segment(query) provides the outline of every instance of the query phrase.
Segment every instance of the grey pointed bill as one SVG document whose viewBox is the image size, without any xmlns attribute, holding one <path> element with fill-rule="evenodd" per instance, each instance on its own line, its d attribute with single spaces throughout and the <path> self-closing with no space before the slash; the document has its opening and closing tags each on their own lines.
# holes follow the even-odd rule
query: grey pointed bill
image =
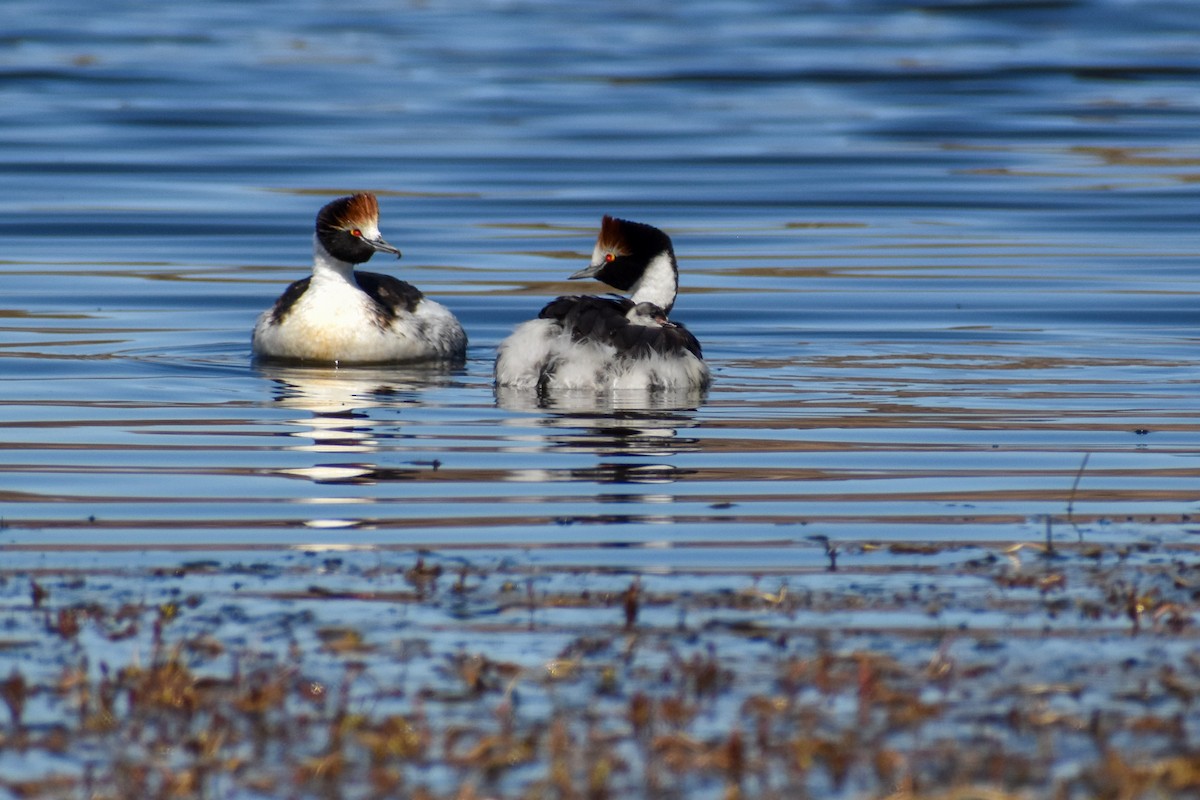
<svg viewBox="0 0 1200 800">
<path fill-rule="evenodd" d="M 599 263 L 593 264 L 568 276 L 568 280 L 582 279 L 595 277 L 602 267 L 606 265 L 604 261 Z"/>
<path fill-rule="evenodd" d="M 369 238 L 363 237 L 362 241 L 372 247 L 375 251 L 394 254 L 397 258 L 401 258 L 401 251 L 396 247 L 385 241 L 382 237 L 376 238 Z"/>
</svg>

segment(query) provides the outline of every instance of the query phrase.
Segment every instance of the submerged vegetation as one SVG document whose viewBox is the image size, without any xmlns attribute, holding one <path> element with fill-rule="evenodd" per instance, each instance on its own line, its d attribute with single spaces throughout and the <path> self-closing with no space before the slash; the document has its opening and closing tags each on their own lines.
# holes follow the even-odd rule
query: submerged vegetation
<svg viewBox="0 0 1200 800">
<path fill-rule="evenodd" d="M 80 570 L 54 554 L 20 554 L 2 574 L 3 632 L 0 636 L 0 695 L 8 717 L 0 727 L 0 797 L 616 798 L 621 797 L 1151 798 L 1200 791 L 1198 606 L 1200 582 L 1193 546 L 1180 545 L 1038 547 L 880 546 L 844 544 L 832 569 L 649 573 L 540 565 L 511 557 L 375 551 L 253 553 L 221 552 L 210 560 L 171 563 L 166 553 L 140 567 L 99 565 Z"/>
</svg>

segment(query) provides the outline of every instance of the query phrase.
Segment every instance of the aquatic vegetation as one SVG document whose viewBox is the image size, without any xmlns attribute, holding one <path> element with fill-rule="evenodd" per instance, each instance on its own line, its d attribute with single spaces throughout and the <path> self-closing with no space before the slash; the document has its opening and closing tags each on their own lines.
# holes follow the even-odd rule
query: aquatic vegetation
<svg viewBox="0 0 1200 800">
<path fill-rule="evenodd" d="M 0 788 L 18 797 L 183 797 L 242 796 L 475 798 L 756 797 L 1021 798 L 1038 796 L 1138 798 L 1200 790 L 1200 748 L 1193 738 L 1200 692 L 1200 652 L 1195 643 L 1200 584 L 1191 546 L 1058 546 L 1052 558 L 1038 545 L 990 549 L 958 544 L 904 548 L 844 543 L 837 567 L 759 574 L 653 573 L 524 566 L 515 560 L 364 552 L 332 558 L 281 552 L 248 566 L 235 554 L 177 565 L 77 571 L 42 554 L 37 571 L 19 565 L 0 574 L 5 630 L 0 642 L 0 696 L 9 716 L 0 728 Z"/>
</svg>

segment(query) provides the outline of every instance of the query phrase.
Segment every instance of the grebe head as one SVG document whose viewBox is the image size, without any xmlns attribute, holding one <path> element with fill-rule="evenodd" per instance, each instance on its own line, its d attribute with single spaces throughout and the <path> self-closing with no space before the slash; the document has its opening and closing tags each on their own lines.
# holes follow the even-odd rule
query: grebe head
<svg viewBox="0 0 1200 800">
<path fill-rule="evenodd" d="M 640 302 L 629 309 L 625 316 L 631 324 L 654 327 L 662 327 L 671 325 L 667 317 L 667 313 L 658 305 L 648 302 Z"/>
<path fill-rule="evenodd" d="M 400 257 L 401 252 L 382 238 L 378 228 L 379 209 L 375 194 L 361 193 L 331 201 L 320 210 L 316 219 L 316 239 L 329 255 L 337 260 L 351 264 L 359 264 L 368 261 L 375 252 L 386 252 Z"/>
<path fill-rule="evenodd" d="M 606 216 L 602 220 L 601 229 L 589 266 L 571 275 L 570 279 L 595 278 L 619 290 L 629 292 L 635 303 L 648 302 L 658 306 L 668 313 L 673 306 L 678 287 L 678 269 L 671 239 L 659 229 L 649 225 Z"/>
</svg>

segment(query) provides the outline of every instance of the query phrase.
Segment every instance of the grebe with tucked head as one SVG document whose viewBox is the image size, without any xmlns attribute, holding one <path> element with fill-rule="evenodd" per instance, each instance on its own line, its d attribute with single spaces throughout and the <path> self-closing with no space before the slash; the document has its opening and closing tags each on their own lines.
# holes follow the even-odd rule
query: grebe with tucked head
<svg viewBox="0 0 1200 800">
<path fill-rule="evenodd" d="M 400 256 L 400 250 L 383 240 L 378 227 L 378 203 L 375 195 L 363 193 L 334 200 L 321 209 L 316 219 L 312 276 L 291 283 L 272 307 L 259 316 L 252 335 L 252 350 L 257 357 L 337 364 L 462 360 L 468 337 L 457 319 L 444 306 L 425 297 L 415 286 L 391 276 L 354 269 L 378 252 Z"/>
<path fill-rule="evenodd" d="M 670 237 L 650 225 L 604 216 L 590 265 L 570 276 L 570 280 L 593 277 L 617 289 L 631 293 L 629 298 L 574 295 L 559 297 L 543 307 L 538 318 L 521 324 L 500 344 L 494 373 L 498 386 L 569 390 L 658 389 L 704 389 L 710 384 L 710 372 L 703 360 L 699 342 L 683 325 L 669 321 L 667 316 L 674 305 L 678 284 L 678 267 Z"/>
</svg>

